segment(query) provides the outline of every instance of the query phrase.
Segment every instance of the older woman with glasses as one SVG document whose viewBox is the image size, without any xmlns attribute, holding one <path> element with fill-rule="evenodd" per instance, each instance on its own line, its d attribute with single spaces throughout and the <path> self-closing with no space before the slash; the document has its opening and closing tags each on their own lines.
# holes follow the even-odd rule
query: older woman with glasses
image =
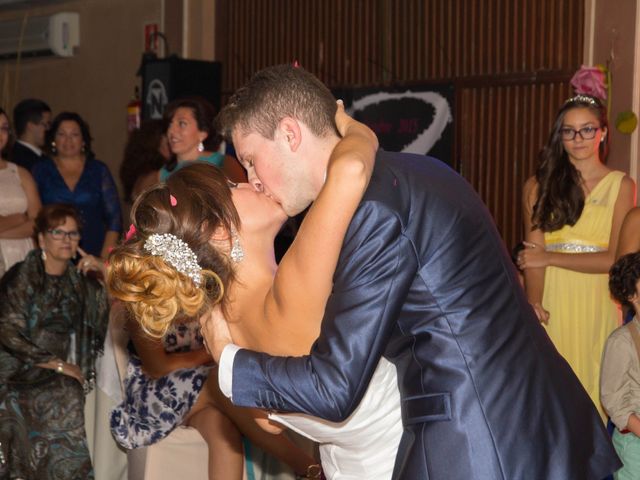
<svg viewBox="0 0 640 480">
<path fill-rule="evenodd" d="M 78 212 L 70 205 L 52 204 L 42 208 L 35 222 L 39 248 L 29 253 L 24 261 L 13 266 L 0 281 L 0 458 L 10 478 L 39 479 L 94 478 L 84 427 L 84 395 L 93 388 L 95 376 L 95 360 L 102 348 L 108 317 L 107 297 L 102 286 L 90 276 L 85 275 L 70 262 L 78 249 L 81 222 Z M 96 257 L 85 255 L 83 271 L 104 269 Z"/>
<path fill-rule="evenodd" d="M 558 113 L 546 146 L 540 153 L 540 162 L 534 177 L 530 178 L 524 186 L 523 200 L 526 246 L 518 255 L 518 264 L 524 271 L 526 289 L 529 300 L 556 347 L 569 363 L 596 405 L 600 407 L 599 392 L 600 359 L 605 340 L 619 323 L 619 314 L 609 295 L 608 273 L 615 259 L 621 225 L 626 214 L 633 207 L 635 186 L 632 180 L 622 172 L 612 170 L 605 165 L 607 151 L 608 129 L 606 109 L 596 97 L 577 95 L 567 100 Z"/>
</svg>

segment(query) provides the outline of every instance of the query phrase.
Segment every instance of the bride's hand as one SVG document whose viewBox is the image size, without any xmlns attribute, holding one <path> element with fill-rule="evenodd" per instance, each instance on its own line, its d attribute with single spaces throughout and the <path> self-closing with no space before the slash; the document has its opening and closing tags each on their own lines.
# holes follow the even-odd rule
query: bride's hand
<svg viewBox="0 0 640 480">
<path fill-rule="evenodd" d="M 336 145 L 331 155 L 328 167 L 328 174 L 333 171 L 336 177 L 342 177 L 355 182 L 360 176 L 363 180 L 365 188 L 371 175 L 374 166 L 376 153 L 379 145 L 375 133 L 366 125 L 354 119 L 345 112 L 343 101 L 338 100 L 335 118 L 336 127 L 342 138 Z"/>
<path fill-rule="evenodd" d="M 353 118 L 346 113 L 343 101 L 341 100 L 336 100 L 337 107 L 335 117 L 336 127 L 341 137 L 344 137 L 348 128 L 351 123 L 356 122 Z"/>
<path fill-rule="evenodd" d="M 234 343 L 224 315 L 219 305 L 217 305 L 209 312 L 200 317 L 201 332 L 205 343 L 205 347 L 209 352 L 216 363 L 219 363 L 222 352 L 226 345 Z"/>
<path fill-rule="evenodd" d="M 336 100 L 337 107 L 335 117 L 336 128 L 343 139 L 348 133 L 359 134 L 366 136 L 368 143 L 369 141 L 376 151 L 378 147 L 378 139 L 374 132 L 365 124 L 358 121 L 346 113 L 343 101 L 341 100 Z"/>
</svg>

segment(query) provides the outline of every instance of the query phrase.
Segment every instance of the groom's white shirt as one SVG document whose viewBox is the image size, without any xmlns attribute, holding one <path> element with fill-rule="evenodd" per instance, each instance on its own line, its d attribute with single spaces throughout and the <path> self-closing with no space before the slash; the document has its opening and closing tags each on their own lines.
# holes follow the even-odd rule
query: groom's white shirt
<svg viewBox="0 0 640 480">
<path fill-rule="evenodd" d="M 242 348 L 234 344 L 228 344 L 223 350 L 220 358 L 219 367 L 218 365 L 219 386 L 222 393 L 227 397 L 232 400 L 232 390 L 233 364 L 236 353 Z"/>
</svg>

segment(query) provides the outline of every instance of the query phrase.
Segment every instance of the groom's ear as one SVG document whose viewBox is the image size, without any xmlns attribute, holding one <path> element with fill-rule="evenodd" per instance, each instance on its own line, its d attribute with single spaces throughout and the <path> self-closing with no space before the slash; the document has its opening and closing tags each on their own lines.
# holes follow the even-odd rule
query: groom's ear
<svg viewBox="0 0 640 480">
<path fill-rule="evenodd" d="M 299 122 L 295 119 L 291 117 L 284 117 L 280 122 L 278 126 L 278 133 L 288 146 L 292 152 L 296 152 L 301 143 L 301 130 Z"/>
</svg>

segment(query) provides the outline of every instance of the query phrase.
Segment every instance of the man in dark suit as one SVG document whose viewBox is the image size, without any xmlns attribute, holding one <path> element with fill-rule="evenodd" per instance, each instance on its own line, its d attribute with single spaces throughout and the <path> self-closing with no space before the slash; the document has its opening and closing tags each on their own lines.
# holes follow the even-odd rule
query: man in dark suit
<svg viewBox="0 0 640 480">
<path fill-rule="evenodd" d="M 303 412 L 333 421 L 344 421 L 358 405 L 382 355 L 397 365 L 404 432 L 395 461 L 394 479 L 485 480 L 502 479 L 601 479 L 620 466 L 598 413 L 566 362 L 556 351 L 528 303 L 492 219 L 470 185 L 446 165 L 428 157 L 379 151 L 370 184 L 346 235 L 319 337 L 309 356 L 294 358 L 273 357 L 232 346 L 224 321 L 206 325 L 205 331 L 214 359 L 219 360 L 220 386 L 235 404 L 272 410 Z M 298 213 L 312 202 L 321 188 L 329 156 L 338 139 L 333 122 L 335 100 L 320 81 L 302 69 L 284 65 L 262 70 L 231 98 L 218 120 L 232 138 L 239 158 L 254 186 L 280 203 L 289 216 Z"/>
<path fill-rule="evenodd" d="M 50 127 L 51 123 L 51 110 L 47 104 L 43 101 L 38 99 L 25 99 L 18 103 L 13 110 L 13 122 L 17 140 L 14 144 L 10 160 L 30 171 L 35 164 L 41 160 L 44 156 L 42 150 L 45 145 L 46 134 Z"/>
</svg>

